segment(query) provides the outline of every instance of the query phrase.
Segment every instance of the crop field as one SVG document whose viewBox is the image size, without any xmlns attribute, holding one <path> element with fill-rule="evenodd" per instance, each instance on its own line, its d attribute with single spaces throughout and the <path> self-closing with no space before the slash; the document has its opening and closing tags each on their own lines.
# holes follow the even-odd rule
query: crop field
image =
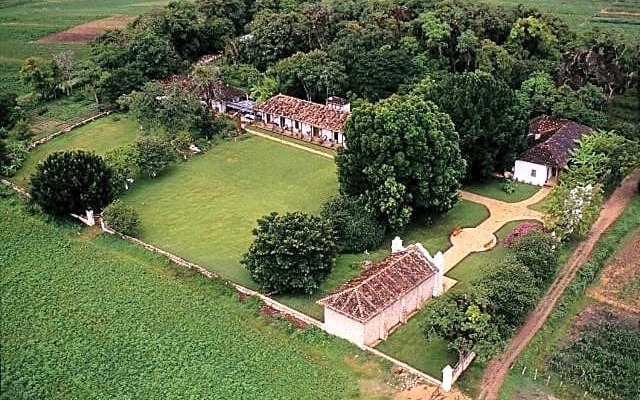
<svg viewBox="0 0 640 400">
<path fill-rule="evenodd" d="M 44 37 L 90 21 L 115 16 L 134 16 L 158 6 L 168 4 L 169 0 L 70 0 L 64 1 L 44 0 L 40 1 L 26 0 L 2 0 L 0 4 L 0 88 L 10 88 L 17 91 L 21 88 L 16 79 L 16 75 L 25 59 L 30 56 L 49 57 L 56 53 L 68 50 L 73 51 L 78 59 L 86 54 L 87 48 L 85 44 L 42 43 L 37 41 Z"/>
<path fill-rule="evenodd" d="M 7 189 L 0 188 L 0 285 L 2 322 L 0 326 L 0 399 L 103 399 L 107 398 L 158 399 L 208 398 L 215 399 L 287 399 L 294 393 L 296 399 L 389 399 L 394 391 L 386 383 L 391 375 L 373 359 L 348 344 L 313 329 L 297 330 L 290 325 L 260 316 L 258 306 L 252 301 L 242 304 L 226 285 L 176 267 L 122 240 L 81 229 L 76 225 L 45 222 L 40 216 L 27 213 L 20 199 L 6 197 Z"/>
<path fill-rule="evenodd" d="M 606 30 L 616 30 L 640 36 L 640 0 L 625 0 L 615 1 L 597 0 L 593 1 L 571 0 L 560 1 L 548 0 L 531 0 L 527 1 L 517 0 L 481 0 L 488 3 L 509 6 L 515 6 L 519 4 L 537 8 L 543 11 L 551 12 L 562 19 L 571 27 L 579 31 L 585 31 L 596 27 Z"/>
<path fill-rule="evenodd" d="M 637 375 L 639 371 L 638 354 L 640 333 L 638 329 L 638 315 L 640 292 L 637 267 L 638 249 L 640 242 L 640 197 L 636 197 L 622 215 L 602 236 L 591 255 L 591 259 L 584 265 L 543 327 L 529 344 L 508 376 L 500 396 L 504 400 L 512 399 L 531 400 L 553 396 L 568 399 L 634 399 L 640 391 Z"/>
<path fill-rule="evenodd" d="M 223 142 L 203 155 L 193 157 L 188 162 L 180 164 L 159 179 L 140 181 L 122 200 L 139 210 L 141 221 L 140 238 L 201 265 L 225 277 L 247 286 L 256 287 L 249 275 L 239 262 L 252 241 L 252 231 L 256 224 L 257 219 L 272 212 L 300 211 L 314 213 L 319 212 L 323 201 L 338 192 L 335 163 L 329 159 L 258 137 L 250 137 L 237 142 Z"/>
<path fill-rule="evenodd" d="M 110 150 L 133 142 L 135 138 L 139 133 L 139 127 L 133 120 L 117 115 L 112 115 L 97 120 L 91 123 L 64 134 L 36 148 L 30 152 L 21 169 L 11 180 L 21 186 L 28 186 L 30 176 L 35 170 L 37 163 L 44 159 L 50 154 L 57 151 L 79 149 L 92 150 L 99 154 L 103 154 Z"/>
</svg>

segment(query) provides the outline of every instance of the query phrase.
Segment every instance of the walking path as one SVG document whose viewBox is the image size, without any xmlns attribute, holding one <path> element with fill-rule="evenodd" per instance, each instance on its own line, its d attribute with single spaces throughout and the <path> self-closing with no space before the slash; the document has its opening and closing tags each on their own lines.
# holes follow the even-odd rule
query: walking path
<svg viewBox="0 0 640 400">
<path fill-rule="evenodd" d="M 544 296 L 538 303 L 534 311 L 530 313 L 524 323 L 512 338 L 504 351 L 490 362 L 484 372 L 479 399 L 484 400 L 495 400 L 511 366 L 545 322 L 568 286 L 573 280 L 576 274 L 583 264 L 588 260 L 593 249 L 602 234 L 622 213 L 633 197 L 640 179 L 640 169 L 637 169 L 622 183 L 602 206 L 600 215 L 586 237 L 575 249 Z"/>
<path fill-rule="evenodd" d="M 520 202 L 514 203 L 509 203 L 489 198 L 465 191 L 459 192 L 462 199 L 484 205 L 489 210 L 490 216 L 476 227 L 463 229 L 450 237 L 452 245 L 444 254 L 445 264 L 445 273 L 450 270 L 471 253 L 490 250 L 498 243 L 495 234 L 506 222 L 524 220 L 535 220 L 542 221 L 543 213 L 527 208 L 529 206 L 538 202 L 548 195 L 550 188 L 543 187 L 531 197 Z"/>
<path fill-rule="evenodd" d="M 253 135 L 257 136 L 283 144 L 292 147 L 312 153 L 318 155 L 331 159 L 335 159 L 334 155 L 328 153 L 313 149 L 312 148 L 285 140 L 277 138 L 273 136 L 263 133 L 251 128 L 250 126 L 244 126 L 245 130 Z"/>
</svg>

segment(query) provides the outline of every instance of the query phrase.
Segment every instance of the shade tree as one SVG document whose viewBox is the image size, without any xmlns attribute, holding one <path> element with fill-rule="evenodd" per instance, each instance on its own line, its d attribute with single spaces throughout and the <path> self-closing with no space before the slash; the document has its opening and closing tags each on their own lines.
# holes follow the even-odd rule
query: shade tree
<svg viewBox="0 0 640 400">
<path fill-rule="evenodd" d="M 449 117 L 434 104 L 412 95 L 402 96 L 395 95 L 375 104 L 364 102 L 357 107 L 345 124 L 344 132 L 349 144 L 347 148 L 339 152 L 336 158 L 341 193 L 352 196 L 363 196 L 367 209 L 386 225 L 396 230 L 408 224 L 414 211 L 437 214 L 447 211 L 457 202 L 457 193 L 465 168 L 465 161 L 461 158 L 458 144 L 459 138 Z"/>
<path fill-rule="evenodd" d="M 336 253 L 336 247 L 331 226 L 319 217 L 298 212 L 293 213 L 279 214 L 274 212 L 259 219 L 256 227 L 253 231 L 254 240 L 241 262 L 247 269 L 256 283 L 266 292 L 284 294 L 309 294 L 316 291 L 332 270 Z"/>
</svg>

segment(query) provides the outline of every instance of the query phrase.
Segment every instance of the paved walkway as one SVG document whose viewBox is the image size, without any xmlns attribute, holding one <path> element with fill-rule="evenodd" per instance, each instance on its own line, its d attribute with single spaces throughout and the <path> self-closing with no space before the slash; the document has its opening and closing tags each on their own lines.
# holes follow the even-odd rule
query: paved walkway
<svg viewBox="0 0 640 400">
<path fill-rule="evenodd" d="M 253 135 L 257 136 L 273 141 L 292 147 L 302 150 L 331 159 L 334 159 L 334 155 L 328 153 L 313 149 L 309 147 L 289 141 L 277 138 L 273 136 L 263 133 L 251 128 L 250 126 L 244 126 L 245 130 Z"/>
<path fill-rule="evenodd" d="M 471 253 L 489 250 L 497 244 L 495 233 L 505 224 L 512 221 L 527 220 L 535 220 L 542 221 L 543 213 L 528 208 L 528 206 L 536 203 L 543 199 L 551 190 L 547 187 L 543 187 L 531 197 L 520 202 L 514 203 L 509 203 L 489 198 L 465 191 L 459 192 L 462 199 L 484 205 L 488 209 L 490 216 L 475 228 L 466 228 L 451 237 L 452 246 L 444 253 L 445 263 L 445 273 L 450 270 Z"/>
</svg>

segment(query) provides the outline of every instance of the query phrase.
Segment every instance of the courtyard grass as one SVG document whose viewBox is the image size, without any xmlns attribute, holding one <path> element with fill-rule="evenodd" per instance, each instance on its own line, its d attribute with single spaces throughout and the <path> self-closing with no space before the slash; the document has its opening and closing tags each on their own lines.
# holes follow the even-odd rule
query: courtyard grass
<svg viewBox="0 0 640 400">
<path fill-rule="evenodd" d="M 37 164 L 51 154 L 58 151 L 81 149 L 94 151 L 98 154 L 103 154 L 113 149 L 132 143 L 139 132 L 139 127 L 132 119 L 119 115 L 111 115 L 97 120 L 70 132 L 63 134 L 44 144 L 37 147 L 29 153 L 22 167 L 11 180 L 21 186 L 28 186 L 30 177 L 35 170 Z"/>
<path fill-rule="evenodd" d="M 449 234 L 457 226 L 472 227 L 477 225 L 489 216 L 487 209 L 482 204 L 461 200 L 447 213 L 437 217 L 430 223 L 418 222 L 411 225 L 399 234 L 406 245 L 420 242 L 432 255 L 440 251 L 444 251 L 450 247 Z M 366 253 L 354 254 L 342 254 L 337 258 L 335 267 L 329 277 L 322 285 L 319 291 L 309 296 L 276 296 L 278 300 L 319 320 L 323 320 L 323 309 L 314 302 L 334 291 L 343 283 L 362 272 L 361 263 L 365 260 L 369 260 L 375 263 L 381 260 L 389 254 L 393 236 L 389 236 L 377 250 Z"/>
<path fill-rule="evenodd" d="M 522 201 L 534 195 L 538 191 L 540 190 L 540 187 L 519 182 L 514 182 L 515 190 L 513 193 L 508 193 L 503 190 L 502 187 L 505 182 L 504 179 L 491 178 L 484 182 L 470 183 L 464 186 L 463 190 L 486 197 L 509 203 L 513 203 Z"/>
<path fill-rule="evenodd" d="M 313 329 L 297 330 L 285 323 L 260 317 L 258 304 L 254 301 L 242 304 L 228 286 L 181 268 L 169 265 L 167 261 L 127 242 L 72 223 L 56 224 L 28 212 L 14 195 L 6 198 L 7 189 L 0 188 L 0 309 L 2 316 L 0 327 L 0 399 L 103 399 L 107 398 L 152 399 L 210 398 L 215 399 L 390 399 L 394 390 L 385 384 L 391 379 L 387 366 L 345 342 Z"/>
<path fill-rule="evenodd" d="M 133 206 L 140 214 L 142 223 L 139 238 L 181 256 L 238 283 L 253 288 L 257 288 L 246 270 L 239 262 L 253 240 L 252 231 L 256 224 L 257 219 L 272 212 L 302 211 L 308 213 L 318 213 L 323 202 L 330 196 L 338 193 L 335 164 L 329 159 L 258 137 L 249 137 L 236 142 L 226 141 L 214 147 L 205 154 L 192 157 L 188 162 L 179 163 L 164 175 L 156 179 L 140 181 L 121 200 Z"/>
</svg>

